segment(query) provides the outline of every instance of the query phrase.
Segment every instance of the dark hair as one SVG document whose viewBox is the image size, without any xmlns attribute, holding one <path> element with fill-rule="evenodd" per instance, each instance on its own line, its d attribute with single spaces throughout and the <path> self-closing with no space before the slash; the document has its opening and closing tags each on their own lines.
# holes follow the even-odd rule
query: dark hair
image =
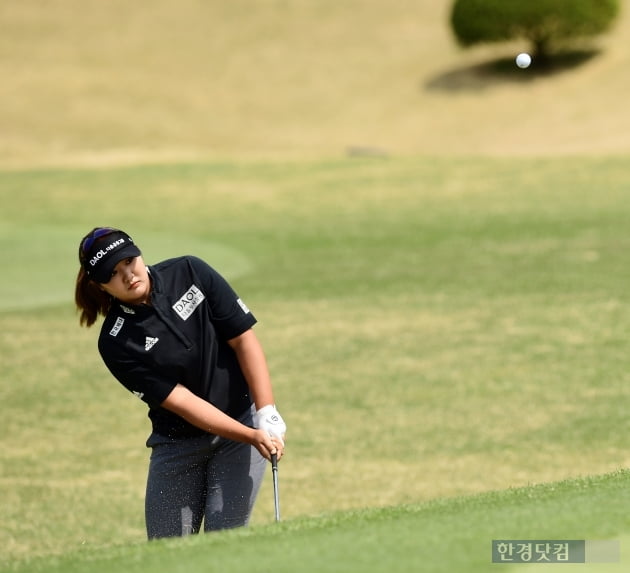
<svg viewBox="0 0 630 573">
<path fill-rule="evenodd" d="M 75 301 L 77 309 L 80 313 L 80 325 L 88 327 L 92 326 L 96 321 L 99 315 L 105 316 L 111 307 L 112 301 L 112 296 L 103 290 L 98 283 L 89 278 L 83 267 L 81 267 L 76 280 L 75 293 Z"/>
</svg>

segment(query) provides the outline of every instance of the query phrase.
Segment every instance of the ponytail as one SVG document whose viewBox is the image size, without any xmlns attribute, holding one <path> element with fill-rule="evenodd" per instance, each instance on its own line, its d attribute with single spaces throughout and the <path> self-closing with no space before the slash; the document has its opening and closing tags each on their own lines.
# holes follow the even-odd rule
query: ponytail
<svg viewBox="0 0 630 573">
<path fill-rule="evenodd" d="M 80 313 L 80 325 L 88 327 L 92 326 L 96 321 L 99 315 L 105 316 L 111 307 L 112 297 L 107 293 L 94 281 L 90 279 L 83 268 L 81 267 L 77 277 L 75 289 L 75 301 L 77 309 Z"/>
</svg>

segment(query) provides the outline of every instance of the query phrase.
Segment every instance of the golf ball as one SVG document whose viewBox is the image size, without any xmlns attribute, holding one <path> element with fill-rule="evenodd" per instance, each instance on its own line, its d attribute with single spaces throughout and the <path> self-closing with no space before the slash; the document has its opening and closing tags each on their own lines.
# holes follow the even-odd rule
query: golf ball
<svg viewBox="0 0 630 573">
<path fill-rule="evenodd" d="M 516 63 L 519 68 L 528 68 L 531 63 L 531 57 L 529 54 L 525 53 L 521 53 L 517 55 L 516 59 Z"/>
</svg>

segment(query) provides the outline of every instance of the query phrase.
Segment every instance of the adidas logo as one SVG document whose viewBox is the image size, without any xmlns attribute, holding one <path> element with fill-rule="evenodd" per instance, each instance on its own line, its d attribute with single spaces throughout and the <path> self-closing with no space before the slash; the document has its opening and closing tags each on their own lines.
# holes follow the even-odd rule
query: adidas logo
<svg viewBox="0 0 630 573">
<path fill-rule="evenodd" d="M 159 338 L 155 337 L 146 337 L 145 344 L 145 351 L 149 351 L 159 340 Z"/>
</svg>

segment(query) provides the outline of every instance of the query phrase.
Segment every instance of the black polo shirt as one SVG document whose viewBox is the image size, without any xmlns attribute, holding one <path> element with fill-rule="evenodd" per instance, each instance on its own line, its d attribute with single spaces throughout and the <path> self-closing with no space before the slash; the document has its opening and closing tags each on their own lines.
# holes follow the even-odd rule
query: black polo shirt
<svg viewBox="0 0 630 573">
<path fill-rule="evenodd" d="M 110 371 L 124 386 L 148 404 L 154 433 L 173 438 L 198 436 L 205 433 L 178 416 L 160 407 L 178 382 L 232 417 L 238 417 L 248 409 L 252 402 L 247 384 L 233 350 L 226 341 L 243 333 L 256 323 L 256 319 L 223 277 L 198 257 L 187 256 L 167 260 L 149 267 L 152 285 L 150 305 L 127 305 L 115 301 L 103 323 L 98 342 L 99 352 Z"/>
</svg>

